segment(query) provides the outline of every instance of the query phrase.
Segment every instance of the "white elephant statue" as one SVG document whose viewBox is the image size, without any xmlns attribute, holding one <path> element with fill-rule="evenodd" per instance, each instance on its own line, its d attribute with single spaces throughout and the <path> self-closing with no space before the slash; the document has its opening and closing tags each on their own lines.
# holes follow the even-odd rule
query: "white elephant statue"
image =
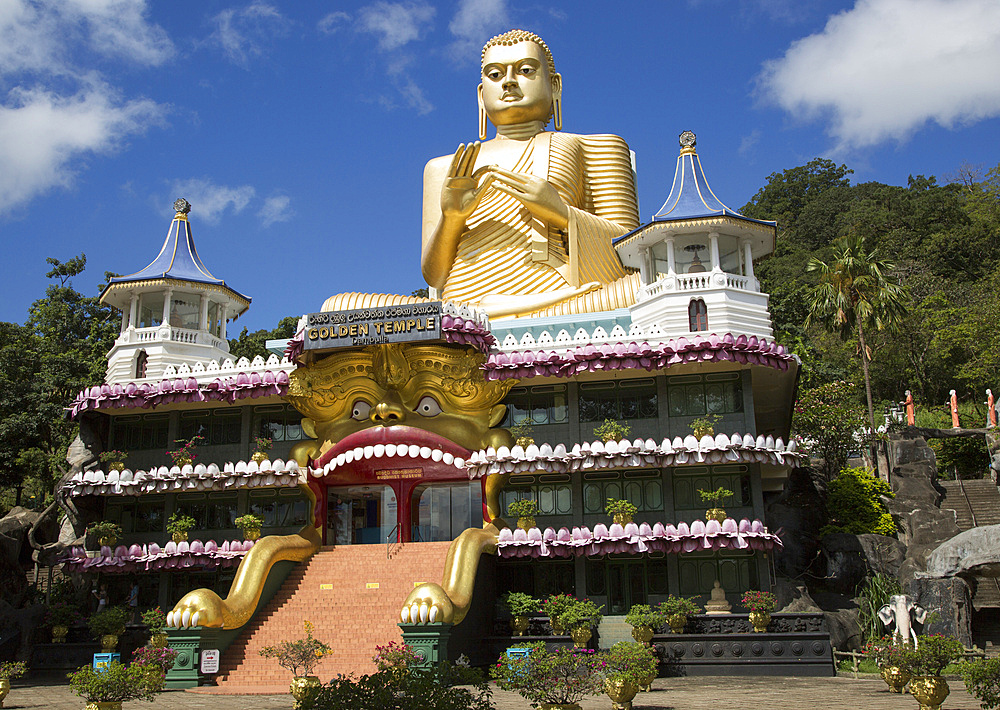
<svg viewBox="0 0 1000 710">
<path fill-rule="evenodd" d="M 927 612 L 921 607 L 915 604 L 908 595 L 893 595 L 889 597 L 889 602 L 878 611 L 878 616 L 888 630 L 892 631 L 894 626 L 893 638 L 898 637 L 904 643 L 912 642 L 916 647 L 917 639 L 916 634 L 912 627 L 911 613 L 918 623 L 924 623 L 927 617 Z"/>
</svg>

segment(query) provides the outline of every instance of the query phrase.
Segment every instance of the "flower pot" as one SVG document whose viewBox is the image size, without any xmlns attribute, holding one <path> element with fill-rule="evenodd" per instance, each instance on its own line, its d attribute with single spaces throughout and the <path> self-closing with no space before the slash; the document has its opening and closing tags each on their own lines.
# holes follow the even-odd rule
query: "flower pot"
<svg viewBox="0 0 1000 710">
<path fill-rule="evenodd" d="M 294 677 L 290 685 L 290 691 L 296 702 L 296 707 L 300 706 L 302 702 L 312 698 L 317 694 L 322 684 L 319 678 L 315 676 Z"/>
<path fill-rule="evenodd" d="M 687 622 L 687 615 L 678 613 L 676 614 L 672 614 L 667 617 L 667 622 L 674 634 L 682 634 Z"/>
<path fill-rule="evenodd" d="M 0 679 L 0 708 L 4 707 L 3 706 L 3 702 L 6 697 L 9 693 L 11 687 L 9 679 Z"/>
<path fill-rule="evenodd" d="M 69 629 L 65 626 L 58 625 L 52 627 L 52 643 L 65 643 Z"/>
<path fill-rule="evenodd" d="M 588 626 L 584 625 L 575 627 L 570 630 L 570 635 L 574 643 L 574 647 L 581 648 L 585 648 L 592 636 L 592 629 Z"/>
<path fill-rule="evenodd" d="M 880 669 L 881 677 L 888 686 L 891 693 L 902 693 L 904 686 L 910 681 L 911 675 L 905 670 L 895 666 L 887 666 Z"/>
<path fill-rule="evenodd" d="M 100 702 L 88 702 L 84 710 L 122 710 L 122 701 L 102 701 Z"/>
<path fill-rule="evenodd" d="M 243 530 L 244 540 L 255 541 L 260 538 L 261 532 L 261 528 L 248 528 Z"/>
<path fill-rule="evenodd" d="M 102 652 L 109 653 L 114 652 L 118 642 L 118 635 L 114 634 L 105 634 L 100 639 L 102 648 Z"/>
<path fill-rule="evenodd" d="M 168 634 L 163 632 L 152 633 L 148 646 L 152 648 L 163 648 L 167 646 L 168 642 Z"/>
<path fill-rule="evenodd" d="M 721 508 L 712 508 L 707 510 L 705 516 L 707 521 L 710 520 L 715 520 L 721 524 L 727 517 L 725 510 Z"/>
<path fill-rule="evenodd" d="M 618 524 L 623 526 L 633 522 L 633 515 L 629 514 L 621 513 L 615 513 L 612 518 L 613 524 Z"/>
<path fill-rule="evenodd" d="M 193 458 L 186 456 L 179 456 L 174 460 L 174 464 L 179 467 L 182 468 L 187 465 L 193 465 Z"/>
<path fill-rule="evenodd" d="M 639 689 L 637 685 L 621 679 L 613 680 L 609 678 L 605 680 L 605 688 L 606 692 L 612 701 L 612 706 L 613 710 L 632 710 L 632 701 Z"/>
<path fill-rule="evenodd" d="M 634 640 L 639 643 L 648 644 L 652 638 L 654 634 L 652 627 L 645 625 L 633 626 L 631 633 Z"/>
<path fill-rule="evenodd" d="M 527 436 L 517 437 L 515 444 L 524 448 L 526 448 L 534 443 L 534 438 Z"/>
<path fill-rule="evenodd" d="M 99 544 L 102 546 L 113 547 L 117 541 L 117 537 L 111 535 L 107 536 L 103 536 L 98 539 Z"/>
<path fill-rule="evenodd" d="M 650 692 L 652 682 L 659 676 L 656 669 L 647 676 L 640 678 L 638 682 L 640 689 L 645 692 Z"/>
<path fill-rule="evenodd" d="M 939 710 L 941 705 L 950 693 L 950 689 L 944 678 L 940 676 L 914 676 L 909 682 L 909 693 L 920 703 L 920 710 Z"/>
<path fill-rule="evenodd" d="M 538 707 L 541 710 L 582 710 L 581 706 L 576 703 L 540 703 Z"/>
<path fill-rule="evenodd" d="M 708 427 L 698 427 L 693 430 L 693 435 L 699 440 L 705 436 L 715 436 L 715 431 L 713 425 Z"/>
<path fill-rule="evenodd" d="M 528 616 L 518 615 L 512 617 L 510 621 L 510 625 L 514 634 L 518 636 L 523 636 L 529 625 L 529 620 Z"/>
<path fill-rule="evenodd" d="M 565 635 L 565 630 L 560 622 L 559 622 L 557 617 L 550 617 L 549 622 L 552 629 L 554 635 Z"/>
<path fill-rule="evenodd" d="M 188 534 L 187 530 L 182 532 L 175 532 L 171 535 L 173 543 L 178 543 L 183 542 L 188 540 Z"/>
<path fill-rule="evenodd" d="M 534 517 L 528 516 L 523 516 L 518 518 L 517 528 L 527 531 L 532 528 L 536 527 L 536 522 Z"/>
<path fill-rule="evenodd" d="M 267 460 L 268 456 L 267 452 L 255 451 L 251 456 L 251 460 L 259 464 Z"/>
<path fill-rule="evenodd" d="M 123 462 L 118 461 L 108 462 L 108 468 L 109 472 L 114 471 L 120 472 L 124 470 L 125 466 Z"/>
<path fill-rule="evenodd" d="M 759 611 L 751 611 L 749 615 L 749 619 L 754 628 L 755 631 L 759 633 L 765 633 L 772 616 L 769 612 Z"/>
</svg>

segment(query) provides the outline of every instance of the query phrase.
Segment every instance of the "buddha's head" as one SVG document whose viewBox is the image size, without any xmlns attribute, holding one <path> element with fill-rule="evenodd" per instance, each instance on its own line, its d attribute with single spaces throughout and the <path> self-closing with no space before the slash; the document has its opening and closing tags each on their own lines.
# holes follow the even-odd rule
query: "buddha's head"
<svg viewBox="0 0 1000 710">
<path fill-rule="evenodd" d="M 488 40 L 482 51 L 482 76 L 479 88 L 479 104 L 481 116 L 481 134 L 484 128 L 482 118 L 483 112 L 496 127 L 539 120 L 544 126 L 555 114 L 557 131 L 561 126 L 561 117 L 558 108 L 561 97 L 561 76 L 555 72 L 554 63 L 550 50 L 542 39 L 533 33 L 514 29 Z"/>
</svg>

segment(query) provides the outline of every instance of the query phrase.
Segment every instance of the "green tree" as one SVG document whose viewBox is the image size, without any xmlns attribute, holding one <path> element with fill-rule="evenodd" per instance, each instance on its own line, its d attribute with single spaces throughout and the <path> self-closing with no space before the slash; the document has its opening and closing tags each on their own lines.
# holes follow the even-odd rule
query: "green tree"
<svg viewBox="0 0 1000 710">
<path fill-rule="evenodd" d="M 806 264 L 806 270 L 819 275 L 819 282 L 812 292 L 809 320 L 817 320 L 833 331 L 838 331 L 844 339 L 853 334 L 857 335 L 865 385 L 870 429 L 873 436 L 875 431 L 874 409 L 869 368 L 871 353 L 865 338 L 865 331 L 895 331 L 906 312 L 907 291 L 888 275 L 895 266 L 879 257 L 877 250 L 866 251 L 862 236 L 854 234 L 840 238 L 834 242 L 834 260 L 828 264 L 814 257 Z"/>
<path fill-rule="evenodd" d="M 263 329 L 250 333 L 245 326 L 237 339 L 230 339 L 230 355 L 235 362 L 243 356 L 250 360 L 259 355 L 266 359 L 270 354 L 266 349 L 266 340 L 287 339 L 295 335 L 298 317 L 289 316 L 281 319 L 276 327 L 270 331 Z"/>
<path fill-rule="evenodd" d="M 855 386 L 849 382 L 837 381 L 802 391 L 794 406 L 793 431 L 807 447 L 810 453 L 823 459 L 823 472 L 829 480 L 846 466 L 849 453 L 857 446 L 853 435 L 863 424 L 864 418 L 860 407 Z"/>
</svg>

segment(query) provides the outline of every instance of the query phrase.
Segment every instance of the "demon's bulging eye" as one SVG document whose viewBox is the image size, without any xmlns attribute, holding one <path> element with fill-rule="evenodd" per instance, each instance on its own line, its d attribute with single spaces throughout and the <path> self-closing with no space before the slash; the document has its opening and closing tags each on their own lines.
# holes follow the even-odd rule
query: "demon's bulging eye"
<svg viewBox="0 0 1000 710">
<path fill-rule="evenodd" d="M 351 417 L 352 419 L 361 421 L 369 418 L 371 407 L 369 403 L 363 400 L 357 400 L 353 405 Z"/>
<path fill-rule="evenodd" d="M 423 397 L 418 403 L 415 411 L 425 417 L 432 417 L 443 412 L 437 401 L 432 397 L 428 395 Z"/>
</svg>

